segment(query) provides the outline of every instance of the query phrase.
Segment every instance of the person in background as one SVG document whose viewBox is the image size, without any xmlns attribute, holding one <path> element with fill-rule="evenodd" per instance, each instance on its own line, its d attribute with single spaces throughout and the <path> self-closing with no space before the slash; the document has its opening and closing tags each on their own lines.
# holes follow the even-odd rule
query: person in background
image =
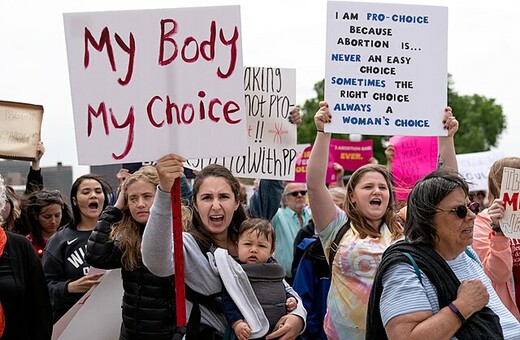
<svg viewBox="0 0 520 340">
<path fill-rule="evenodd" d="M 47 340 L 51 339 L 52 329 L 52 310 L 41 262 L 28 240 L 22 236 L 0 228 L 0 339 L 38 339 Z M 0 175 L 0 211 L 4 208 L 7 200 L 6 195 L 6 188 L 2 177 Z"/>
<path fill-rule="evenodd" d="M 238 261 L 247 275 L 256 296 L 269 322 L 269 332 L 272 332 L 279 319 L 296 308 L 298 301 L 293 295 L 287 292 L 283 281 L 285 273 L 282 267 L 271 258 L 275 248 L 275 235 L 273 227 L 268 220 L 256 218 L 244 220 L 239 228 L 237 245 L 238 253 Z M 239 340 L 247 340 L 251 335 L 251 329 L 247 322 L 225 287 L 222 289 L 222 302 L 224 314 L 228 323 Z"/>
<path fill-rule="evenodd" d="M 295 253 L 292 268 L 294 268 L 294 278 L 293 287 L 299 294 L 307 311 L 307 326 L 302 337 L 309 340 L 314 339 L 327 339 L 326 335 L 324 331 L 323 323 L 327 307 L 327 298 L 330 287 L 330 268 L 325 257 L 323 246 L 316 232 L 312 219 L 308 225 L 301 230 L 298 234 L 295 241 Z M 343 211 L 346 198 L 346 187 L 328 188 L 334 202 Z"/>
<path fill-rule="evenodd" d="M 185 267 L 185 279 L 188 302 L 187 308 L 189 317 L 186 339 L 217 339 L 222 338 L 227 324 L 223 316 L 221 306 L 214 298 L 221 296 L 222 284 L 220 277 L 214 272 L 207 257 L 207 253 L 211 247 L 217 247 L 227 250 L 230 255 L 237 257 L 238 226 L 248 217 L 240 203 L 240 183 L 227 168 L 214 164 L 206 167 L 199 172 L 193 183 L 193 213 L 192 224 L 188 233 L 183 233 L 183 240 Z M 173 251 L 173 241 L 171 225 L 171 204 L 170 189 L 174 181 L 182 175 L 184 158 L 177 155 L 170 154 L 162 157 L 157 163 L 160 182 L 143 236 L 142 247 L 143 262 L 153 274 L 160 276 L 170 276 L 174 274 Z M 305 311 L 298 305 L 295 311 L 282 317 L 275 327 L 275 331 L 267 336 L 267 339 L 279 338 L 294 339 L 304 329 Z M 274 202 L 276 197 L 271 197 L 265 200 L 259 197 L 260 203 L 252 210 L 268 220 L 276 210 L 268 202 Z M 201 298 L 188 297 L 190 291 Z M 213 300 L 214 304 L 207 304 L 207 300 Z M 258 191 L 263 191 L 261 182 Z M 276 204 L 280 203 L 280 197 L 278 196 Z"/>
<path fill-rule="evenodd" d="M 121 273 L 124 292 L 122 303 L 122 321 L 120 339 L 160 339 L 169 340 L 182 338 L 183 330 L 176 327 L 174 315 L 176 316 L 173 277 L 159 277 L 152 274 L 142 262 L 141 249 L 141 240 L 159 182 L 157 171 L 154 166 L 145 166 L 130 175 L 122 182 L 119 191 L 119 196 L 114 206 L 106 207 L 88 241 L 86 259 L 89 264 L 97 268 L 108 269 L 122 268 Z M 188 216 L 184 224 L 189 220 L 190 210 L 184 207 L 183 216 Z"/>
<path fill-rule="evenodd" d="M 500 220 L 504 217 L 504 203 L 500 197 L 501 186 L 504 167 L 520 169 L 520 157 L 506 157 L 498 160 L 491 166 L 488 177 L 488 199 L 490 206 L 478 214 L 475 220 L 474 231 L 474 241 L 472 246 L 482 262 L 484 269 L 501 301 L 518 320 L 520 320 L 520 314 L 519 310 L 520 302 L 520 239 L 510 239 L 503 234 L 500 224 Z"/>
<path fill-rule="evenodd" d="M 66 203 L 61 194 L 58 190 L 51 190 L 44 189 L 30 193 L 22 199 L 22 209 L 26 216 L 31 232 L 26 236 L 32 244 L 40 259 L 43 257 L 44 249 L 50 237 L 61 227 L 67 225 L 72 219 L 72 214 L 70 206 Z"/>
<path fill-rule="evenodd" d="M 469 201 L 468 183 L 456 172 L 441 169 L 429 174 L 417 182 L 409 195 L 405 228 L 405 241 L 396 243 L 387 249 L 377 270 L 369 301 L 367 317 L 367 339 L 425 339 L 433 336 L 440 339 L 520 339 L 520 324 L 499 299 L 492 286 L 477 255 L 471 250 L 474 222 L 478 208 Z"/>
<path fill-rule="evenodd" d="M 364 339 L 366 330 L 367 303 L 374 276 L 383 253 L 387 247 L 402 238 L 402 228 L 395 213 L 394 194 L 390 172 L 384 166 L 377 164 L 368 164 L 361 167 L 352 174 L 347 185 L 347 196 L 343 210 L 339 209 L 334 202 L 325 184 L 325 180 L 331 134 L 324 132 L 325 125 L 333 120 L 327 102 L 320 102 L 320 108 L 314 116 L 317 133 L 307 168 L 307 184 L 309 191 L 309 200 L 314 222 L 325 251 L 331 269 L 331 283 L 327 303 L 328 307 L 324 322 L 325 333 L 329 339 Z M 439 151 L 448 164 L 456 164 L 453 136 L 458 127 L 458 123 L 448 106 L 444 111 L 443 124 L 448 133 L 446 137 L 439 138 Z"/>
<path fill-rule="evenodd" d="M 311 218 L 311 212 L 307 205 L 307 187 L 305 183 L 290 182 L 286 184 L 284 190 L 282 198 L 282 207 L 279 208 L 276 214 L 271 221 L 276 234 L 276 251 L 274 257 L 283 267 L 286 273 L 286 280 L 290 285 L 293 279 L 293 275 L 291 271 L 291 267 L 293 260 L 293 245 L 297 234 L 304 226 L 308 224 Z"/>
<path fill-rule="evenodd" d="M 26 236 L 30 232 L 30 227 L 26 217 L 21 210 L 21 198 L 11 186 L 6 186 L 7 190 L 7 201 L 5 207 L 0 212 L 0 214 L 3 219 L 2 226 L 5 228 L 3 229 Z M 24 194 L 26 195 L 34 191 L 37 191 L 43 188 L 43 178 L 41 174 L 40 161 L 45 152 L 45 148 L 43 142 L 39 141 L 37 145 L 37 151 L 36 158 L 31 163 L 28 174 Z"/>
<path fill-rule="evenodd" d="M 98 283 L 103 273 L 89 274 L 90 266 L 85 259 L 87 241 L 101 214 L 108 204 L 108 199 L 111 189 L 107 182 L 99 176 L 91 174 L 87 174 L 76 179 L 71 188 L 70 196 L 72 204 L 73 220 L 66 226 L 54 234 L 49 240 L 44 251 L 43 260 L 43 266 L 53 308 L 53 318 L 54 322 L 58 321 L 93 285 Z"/>
<path fill-rule="evenodd" d="M 486 191 L 484 190 L 477 190 L 475 191 L 471 191 L 469 195 L 469 197 L 471 201 L 479 204 L 480 210 L 480 211 L 484 210 L 487 206 L 486 199 Z"/>
</svg>

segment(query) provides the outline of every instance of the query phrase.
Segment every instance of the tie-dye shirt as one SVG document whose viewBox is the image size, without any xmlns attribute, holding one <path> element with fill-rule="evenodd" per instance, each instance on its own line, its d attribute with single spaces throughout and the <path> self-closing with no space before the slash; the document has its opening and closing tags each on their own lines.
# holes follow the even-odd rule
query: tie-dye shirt
<svg viewBox="0 0 520 340">
<path fill-rule="evenodd" d="M 397 240 L 392 240 L 391 232 L 385 224 L 380 229 L 381 236 L 377 239 L 368 237 L 364 239 L 360 238 L 358 232 L 351 227 L 343 236 L 334 259 L 332 273 L 332 280 L 327 302 L 327 311 L 324 322 L 324 329 L 328 339 L 365 339 L 367 306 L 374 277 L 381 260 L 382 255 L 386 248 Z M 330 247 L 342 225 L 347 221 L 346 213 L 338 208 L 335 219 L 319 234 L 328 259 Z"/>
</svg>

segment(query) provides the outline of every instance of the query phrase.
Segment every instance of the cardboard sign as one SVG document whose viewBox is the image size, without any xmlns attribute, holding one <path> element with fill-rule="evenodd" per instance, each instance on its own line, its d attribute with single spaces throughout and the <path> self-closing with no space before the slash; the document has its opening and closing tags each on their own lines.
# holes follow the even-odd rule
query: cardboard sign
<svg viewBox="0 0 520 340">
<path fill-rule="evenodd" d="M 520 205 L 520 169 L 504 167 L 501 186 L 500 199 L 504 202 L 505 206 L 504 218 L 501 220 L 500 225 L 503 233 L 510 238 L 516 239 L 520 238 L 520 213 L 519 209 Z"/>
<path fill-rule="evenodd" d="M 364 165 L 369 163 L 371 157 L 373 157 L 373 140 L 351 141 L 347 140 L 331 139 L 330 146 L 330 150 L 332 159 L 343 167 L 347 171 L 354 171 Z"/>
<path fill-rule="evenodd" d="M 41 138 L 41 127 L 43 116 L 43 106 L 16 102 L 0 101 L 0 158 L 31 161 L 36 158 L 37 150 L 37 145 Z"/>
<path fill-rule="evenodd" d="M 415 183 L 420 179 L 437 168 L 438 154 L 438 137 L 419 137 L 395 136 L 390 138 L 390 143 L 395 147 L 395 153 L 392 165 L 392 171 L 397 201 L 406 200 Z"/>
<path fill-rule="evenodd" d="M 504 156 L 502 152 L 496 151 L 486 151 L 488 152 L 469 153 L 456 155 L 459 173 L 467 180 L 471 191 L 483 190 L 488 191 L 488 179 L 489 171 L 494 162 Z"/>
<path fill-rule="evenodd" d="M 243 156 L 213 158 L 209 159 L 192 159 L 187 162 L 187 166 L 199 170 L 209 164 L 216 163 L 227 167 L 237 176 L 245 178 L 255 178 L 293 180 L 295 175 L 295 168 L 297 152 L 296 147 L 296 141 L 297 137 L 296 126 L 288 121 L 289 113 L 293 109 L 296 98 L 296 74 L 294 69 L 286 69 L 262 67 L 247 67 L 244 71 L 244 81 L 247 130 L 248 136 L 247 153 Z"/>
<path fill-rule="evenodd" d="M 212 7 L 82 13 L 65 13 L 64 20 L 76 137 L 79 164 L 91 165 L 135 162 L 155 160 L 168 153 L 176 153 L 189 158 L 199 158 L 247 154 L 247 136 L 246 113 L 244 101 L 240 10 L 239 6 Z"/>
<path fill-rule="evenodd" d="M 343 2 L 329 1 L 327 8 L 325 99 L 328 103 L 332 114 L 332 123 L 325 125 L 325 130 L 329 132 L 377 135 L 437 136 L 446 135 L 447 131 L 443 130 L 442 119 L 447 101 L 447 7 L 421 6 L 374 3 Z"/>
</svg>

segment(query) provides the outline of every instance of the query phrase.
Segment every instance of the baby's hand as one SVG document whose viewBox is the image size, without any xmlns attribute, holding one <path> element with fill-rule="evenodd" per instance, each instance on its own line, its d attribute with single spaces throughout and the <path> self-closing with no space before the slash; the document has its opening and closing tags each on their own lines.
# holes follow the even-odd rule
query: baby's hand
<svg viewBox="0 0 520 340">
<path fill-rule="evenodd" d="M 240 340 L 248 340 L 251 335 L 251 330 L 247 323 L 243 320 L 239 320 L 234 323 L 233 322 L 232 328 L 234 329 L 236 337 Z"/>
<path fill-rule="evenodd" d="M 292 312 L 297 306 L 297 300 L 293 297 L 291 297 L 286 300 L 286 308 L 288 312 Z"/>
</svg>

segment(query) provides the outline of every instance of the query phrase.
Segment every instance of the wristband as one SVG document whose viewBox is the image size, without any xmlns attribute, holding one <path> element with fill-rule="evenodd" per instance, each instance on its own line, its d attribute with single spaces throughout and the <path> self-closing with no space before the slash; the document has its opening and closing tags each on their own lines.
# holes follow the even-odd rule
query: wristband
<svg viewBox="0 0 520 340">
<path fill-rule="evenodd" d="M 448 306 L 452 312 L 456 315 L 463 325 L 466 321 L 465 317 L 464 317 L 456 306 L 452 303 L 451 302 Z"/>
</svg>

